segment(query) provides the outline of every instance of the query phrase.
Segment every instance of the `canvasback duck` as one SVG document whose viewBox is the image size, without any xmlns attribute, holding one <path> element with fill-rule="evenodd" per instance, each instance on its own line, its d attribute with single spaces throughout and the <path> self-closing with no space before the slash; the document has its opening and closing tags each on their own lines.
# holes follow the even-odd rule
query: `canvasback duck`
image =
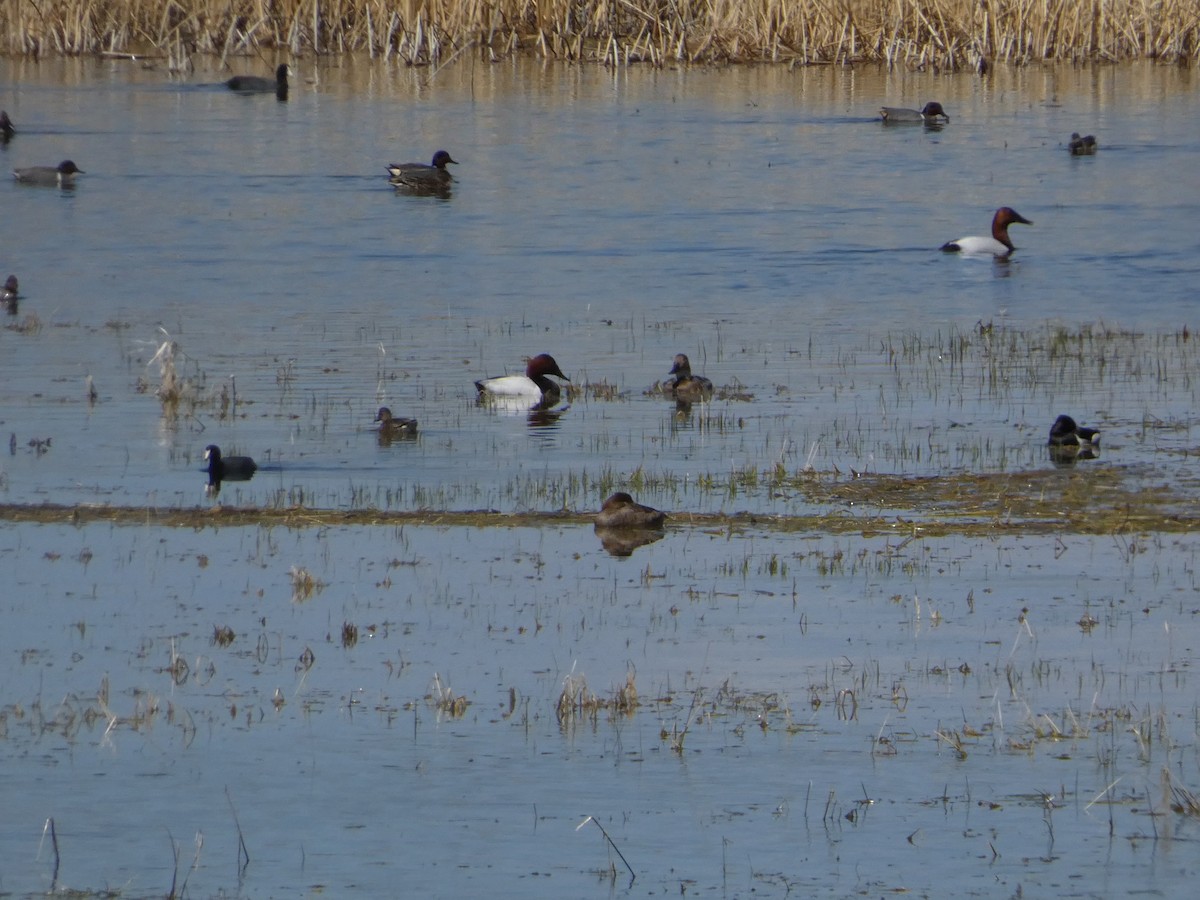
<svg viewBox="0 0 1200 900">
<path fill-rule="evenodd" d="M 935 125 L 949 122 L 949 118 L 940 103 L 930 101 L 920 110 L 889 107 L 881 107 L 880 114 L 883 124 L 918 124 Z"/>
<path fill-rule="evenodd" d="M 708 378 L 701 376 L 696 376 L 691 373 L 690 361 L 687 355 L 681 353 L 675 356 L 673 366 L 669 373 L 676 377 L 667 387 L 666 392 L 679 402 L 684 403 L 703 402 L 711 399 L 714 392 L 713 384 Z"/>
<path fill-rule="evenodd" d="M 431 164 L 416 163 L 390 164 L 386 167 L 389 174 L 389 182 L 396 187 L 416 192 L 442 192 L 447 190 L 453 180 L 451 173 L 445 168 L 447 164 L 457 164 L 446 150 L 439 150 L 433 155 Z"/>
<path fill-rule="evenodd" d="M 479 380 L 475 382 L 481 401 L 501 400 L 526 401 L 532 405 L 551 406 L 557 403 L 561 392 L 558 384 L 550 380 L 550 375 L 567 381 L 571 380 L 562 373 L 553 357 L 548 354 L 541 354 L 528 359 L 525 375 L 508 375 Z"/>
<path fill-rule="evenodd" d="M 666 517 L 665 513 L 648 506 L 636 503 L 628 492 L 616 492 L 605 500 L 595 520 L 595 529 L 655 529 L 662 528 Z"/>
<path fill-rule="evenodd" d="M 243 94 L 266 93 L 274 92 L 279 99 L 287 99 L 289 88 L 288 77 L 294 74 L 286 63 L 277 66 L 274 79 L 260 76 L 242 75 L 235 76 L 225 81 L 224 85 L 234 92 Z"/>
<path fill-rule="evenodd" d="M 374 421 L 379 424 L 378 434 L 381 441 L 386 441 L 397 438 L 411 437 L 417 434 L 417 420 L 413 418 L 394 417 L 390 409 L 386 406 L 380 407 Z"/>
<path fill-rule="evenodd" d="M 1074 156 L 1079 156 L 1094 155 L 1097 148 L 1096 138 L 1092 135 L 1081 136 L 1078 132 L 1073 132 L 1068 143 L 1068 149 L 1070 154 Z"/>
<path fill-rule="evenodd" d="M 1071 447 L 1098 446 L 1100 439 L 1100 433 L 1098 429 L 1079 426 L 1073 418 L 1067 415 L 1059 415 L 1050 429 L 1048 444 L 1053 447 Z"/>
<path fill-rule="evenodd" d="M 0 291 L 0 302 L 6 307 L 6 311 L 11 315 L 16 315 L 18 311 L 19 288 L 17 276 L 10 274 L 7 278 L 3 287 Z"/>
<path fill-rule="evenodd" d="M 1008 225 L 1017 223 L 1030 225 L 1034 224 L 1009 207 L 1003 207 L 997 210 L 993 218 L 991 237 L 977 236 L 969 236 L 945 243 L 940 249 L 946 252 L 959 252 L 970 255 L 989 255 L 1007 257 L 1015 248 L 1008 235 Z"/>
<path fill-rule="evenodd" d="M 207 463 L 207 471 L 210 486 L 219 487 L 222 480 L 237 481 L 245 481 L 251 479 L 258 467 L 252 458 L 245 456 L 236 456 L 222 457 L 221 451 L 217 445 L 209 444 L 204 451 L 204 459 Z"/>
<path fill-rule="evenodd" d="M 15 135 L 16 131 L 15 127 L 6 111 L 0 109 L 0 141 L 6 143 Z"/>
<path fill-rule="evenodd" d="M 73 186 L 76 174 L 86 174 L 70 159 L 62 161 L 57 167 L 41 166 L 13 169 L 13 176 L 19 183 L 44 186 Z"/>
</svg>

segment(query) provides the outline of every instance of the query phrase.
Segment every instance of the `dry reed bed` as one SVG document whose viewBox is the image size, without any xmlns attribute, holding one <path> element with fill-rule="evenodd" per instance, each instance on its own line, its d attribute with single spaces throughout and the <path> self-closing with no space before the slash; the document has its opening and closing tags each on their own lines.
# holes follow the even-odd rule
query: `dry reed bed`
<svg viewBox="0 0 1200 900">
<path fill-rule="evenodd" d="M 183 67 L 193 53 L 226 57 L 273 48 L 294 54 L 364 51 L 418 65 L 443 64 L 470 50 L 490 60 L 524 51 L 548 58 L 596 61 L 608 64 L 771 61 L 798 64 L 848 64 L 860 61 L 950 69 L 979 68 L 988 60 L 1025 63 L 1037 60 L 1118 60 L 1141 57 L 1186 63 L 1200 54 L 1200 8 L 1194 0 L 994 0 L 541 0 L 324 0 L 48 0 L 0 4 L 1 51 L 13 54 L 156 53 Z"/>
</svg>

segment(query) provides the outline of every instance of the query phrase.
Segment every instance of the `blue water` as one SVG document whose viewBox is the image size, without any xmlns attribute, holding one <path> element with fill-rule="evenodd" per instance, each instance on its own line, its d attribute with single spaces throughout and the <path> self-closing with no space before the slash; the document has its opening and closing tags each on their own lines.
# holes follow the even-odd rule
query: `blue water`
<svg viewBox="0 0 1200 900">
<path fill-rule="evenodd" d="M 371 63 L 299 67 L 303 83 L 288 102 L 229 95 L 215 70 L 179 79 L 126 62 L 2 60 L 0 100 L 21 131 L 2 153 L 9 166 L 75 160 L 87 173 L 72 192 L 5 185 L 2 268 L 21 277 L 23 316 L 36 314 L 41 330 L 3 335 L 8 368 L 0 424 L 18 443 L 53 438 L 50 454 L 19 453 L 2 464 L 7 499 L 196 505 L 204 501 L 198 459 L 210 441 L 275 467 L 225 496 L 241 502 L 454 507 L 594 509 L 597 492 L 531 499 L 514 478 L 559 481 L 571 474 L 622 479 L 639 470 L 668 482 L 776 466 L 932 475 L 951 469 L 1009 470 L 1040 464 L 1047 425 L 1062 411 L 1103 428 L 1111 446 L 1139 444 L 1145 419 L 1170 421 L 1184 450 L 1192 400 L 1190 347 L 1162 373 L 1153 347 L 1138 375 L 1115 382 L 1112 367 L 1140 350 L 1122 345 L 1103 373 L 1087 358 L 1063 372 L 1049 366 L 998 393 L 982 375 L 992 355 L 975 340 L 961 367 L 930 370 L 928 359 L 897 368 L 884 346 L 915 336 L 928 349 L 991 322 L 1025 334 L 1056 327 L 1172 336 L 1190 322 L 1200 255 L 1195 228 L 1196 96 L 1189 70 L 1148 66 L 1000 71 L 992 78 L 769 68 L 663 71 L 462 63 L 435 74 Z M 552 352 L 574 383 L 617 386 L 618 400 L 583 397 L 549 430 L 497 419 L 474 405 L 474 379 L 514 371 L 535 352 Z M 689 353 L 695 369 L 738 394 L 684 420 L 646 390 L 665 378 L 675 352 Z M 451 200 L 400 197 L 385 184 L 385 163 L 426 158 L 444 146 L 460 161 Z M 1018 251 L 1009 263 L 949 257 L 935 248 L 965 233 L 985 233 L 997 206 L 1011 204 L 1036 224 L 1012 227 Z M 149 361 L 169 336 L 203 404 L 171 419 L 152 396 L 160 372 Z M 875 109 L 938 96 L 953 117 L 943 131 L 881 126 Z M 380 449 L 369 432 L 377 405 L 421 421 L 423 440 Z M 1064 142 L 1074 130 L 1098 134 L 1100 154 L 1071 159 Z M 723 508 L 726 499 L 685 493 L 691 508 Z M 215 398 L 223 392 L 241 402 L 221 420 Z M 789 513 L 766 496 L 739 503 Z M 83 402 L 89 374 L 100 396 L 94 408 Z M 646 499 L 677 503 L 677 488 Z"/>
<path fill-rule="evenodd" d="M 839 512 L 747 474 L 811 467 L 826 485 L 860 472 L 908 475 L 1046 469 L 1045 430 L 1062 411 L 1104 429 L 1103 454 L 1066 474 L 1117 470 L 1154 487 L 1190 479 L 1198 365 L 1193 314 L 1198 263 L 1194 73 L 1149 65 L 1001 70 L 991 77 L 783 68 L 660 70 L 461 62 L 434 73 L 361 60 L 302 61 L 290 101 L 230 95 L 216 70 L 179 78 L 126 61 L 0 59 L 0 101 L 21 131 L 0 153 L 9 168 L 74 159 L 86 173 L 71 192 L 0 184 L 0 273 L 21 278 L 21 311 L 2 323 L 0 502 L 207 505 L 200 456 L 209 442 L 260 461 L 254 480 L 223 486 L 223 503 L 412 509 L 591 510 L 618 484 L 671 511 Z M 691 528 L 679 516 L 666 537 L 623 560 L 607 555 L 587 526 L 524 528 L 205 529 L 9 524 L 0 547 L 0 890 L 25 895 L 55 887 L 161 897 L 171 885 L 173 840 L 189 895 L 511 896 L 920 894 L 1044 895 L 1180 894 L 1194 878 L 1195 817 L 1170 814 L 1163 772 L 1195 791 L 1195 546 L 1189 535 L 927 537 L 899 522 L 893 535 L 832 537 Z M 536 352 L 551 352 L 583 392 L 560 417 L 532 420 L 476 407 L 473 380 L 518 369 Z M 385 164 L 425 158 L 443 146 L 460 162 L 450 199 L 399 197 L 385 184 Z M 559 728 L 554 704 L 572 673 L 606 699 L 634 672 L 642 706 Z M 1012 229 L 1018 252 L 1006 263 L 944 256 L 941 242 L 985 231 L 996 207 L 1010 204 L 1036 224 Z M 685 416 L 652 393 L 679 351 L 723 390 Z M 875 109 L 938 98 L 952 116 L 945 130 L 882 127 Z M 196 399 L 168 415 L 154 394 L 166 340 Z M 422 423 L 420 439 L 379 445 L 370 423 L 381 403 Z M 1063 149 L 1072 130 L 1097 134 L 1099 154 L 1074 160 Z M 640 877 L 627 891 L 626 870 L 585 815 L 603 823 Z M 430 702 L 439 685 L 471 703 L 459 719 Z M 46 819 L 54 818 L 63 865 L 54 885 Z M 311 598 L 293 597 L 294 568 L 317 579 Z M 239 823 L 252 863 L 237 871 Z M 238 635 L 228 648 L 211 639 L 226 624 Z M 342 647 L 343 625 L 359 628 L 358 645 Z"/>
</svg>

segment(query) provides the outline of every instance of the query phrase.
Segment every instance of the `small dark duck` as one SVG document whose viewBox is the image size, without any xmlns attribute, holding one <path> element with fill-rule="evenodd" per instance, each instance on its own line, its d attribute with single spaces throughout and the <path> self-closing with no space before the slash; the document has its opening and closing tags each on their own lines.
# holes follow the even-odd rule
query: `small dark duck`
<svg viewBox="0 0 1200 900">
<path fill-rule="evenodd" d="M 7 143 L 16 133 L 16 129 L 7 112 L 0 109 L 0 142 Z"/>
<path fill-rule="evenodd" d="M 595 529 L 662 529 L 666 518 L 666 513 L 635 502 L 631 495 L 626 492 L 616 492 L 605 500 L 595 520 Z"/>
<path fill-rule="evenodd" d="M 223 457 L 218 445 L 210 444 L 205 448 L 204 458 L 207 463 L 206 470 L 208 474 L 210 487 L 218 487 L 222 481 L 246 481 L 251 479 L 257 470 L 258 466 L 252 458 L 245 456 L 235 456 Z"/>
<path fill-rule="evenodd" d="M 38 166 L 14 169 L 13 175 L 17 182 L 30 185 L 70 187 L 74 185 L 75 175 L 80 174 L 86 174 L 70 159 L 62 161 L 58 166 Z"/>
<path fill-rule="evenodd" d="M 1073 418 L 1067 415 L 1059 415 L 1051 427 L 1049 435 L 1048 445 L 1052 447 L 1095 447 L 1099 445 L 1100 439 L 1100 433 L 1098 429 L 1079 426 Z"/>
<path fill-rule="evenodd" d="M 674 357 L 673 366 L 669 373 L 675 376 L 674 381 L 667 385 L 665 391 L 669 396 L 673 396 L 679 403 L 688 404 L 707 401 L 712 398 L 714 391 L 713 383 L 707 377 L 692 375 L 690 363 L 688 355 L 680 353 Z"/>
<path fill-rule="evenodd" d="M 1096 138 L 1092 135 L 1081 136 L 1078 132 L 1073 132 L 1067 146 L 1070 154 L 1073 156 L 1082 156 L 1095 155 L 1097 148 Z"/>
<path fill-rule="evenodd" d="M 16 276 L 10 274 L 4 284 L 3 288 L 0 288 L 0 304 L 3 304 L 9 315 L 16 315 L 18 311 L 19 289 L 18 280 Z"/>
<path fill-rule="evenodd" d="M 884 124 L 924 124 L 928 126 L 940 125 L 949 122 L 949 118 L 940 103 L 931 101 L 926 104 L 921 110 L 889 107 L 882 107 L 879 113 Z"/>
<path fill-rule="evenodd" d="M 390 409 L 385 406 L 380 408 L 374 421 L 379 424 L 378 433 L 380 442 L 385 443 L 397 439 L 415 437 L 418 429 L 418 421 L 414 418 L 394 417 Z"/>
<path fill-rule="evenodd" d="M 289 88 L 288 77 L 294 74 L 286 63 L 277 67 L 274 78 L 248 75 L 241 75 L 235 76 L 225 81 L 224 85 L 234 92 L 245 94 L 264 93 L 275 93 L 278 99 L 287 100 Z"/>
<path fill-rule="evenodd" d="M 447 164 L 458 164 L 446 150 L 439 150 L 433 155 L 431 164 L 415 163 L 390 164 L 386 167 L 389 174 L 389 183 L 397 188 L 417 193 L 444 193 L 448 190 L 453 180 L 451 173 L 446 169 Z"/>
</svg>

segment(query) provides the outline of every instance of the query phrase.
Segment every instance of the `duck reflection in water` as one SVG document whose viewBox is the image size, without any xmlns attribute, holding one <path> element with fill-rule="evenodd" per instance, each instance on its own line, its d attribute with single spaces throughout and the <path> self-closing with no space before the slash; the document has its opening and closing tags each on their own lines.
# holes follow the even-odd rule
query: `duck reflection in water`
<svg viewBox="0 0 1200 900">
<path fill-rule="evenodd" d="M 665 513 L 648 506 L 636 503 L 630 494 L 618 491 L 605 500 L 595 520 L 594 531 L 605 550 L 614 556 L 628 557 L 638 548 L 661 539 L 664 535 Z"/>
</svg>

